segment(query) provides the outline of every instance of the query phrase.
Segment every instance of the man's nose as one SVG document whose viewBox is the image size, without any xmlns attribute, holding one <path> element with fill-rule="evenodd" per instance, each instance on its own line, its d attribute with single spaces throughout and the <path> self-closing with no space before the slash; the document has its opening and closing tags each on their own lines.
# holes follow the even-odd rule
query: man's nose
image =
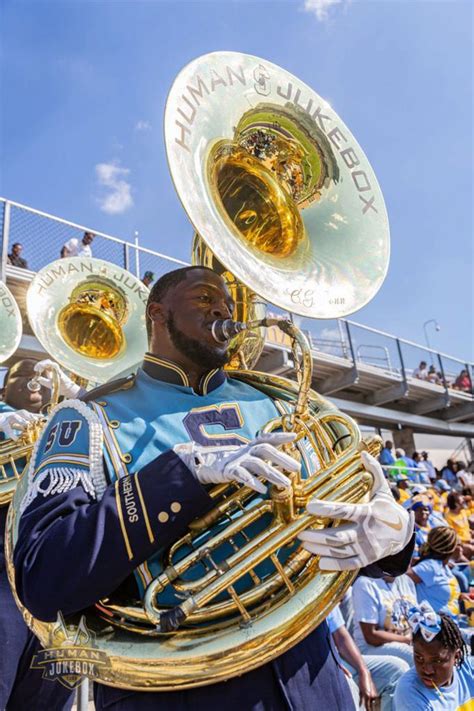
<svg viewBox="0 0 474 711">
<path fill-rule="evenodd" d="M 232 312 L 229 306 L 226 301 L 222 300 L 218 300 L 213 303 L 211 311 L 213 317 L 217 319 L 223 319 L 232 318 Z"/>
</svg>

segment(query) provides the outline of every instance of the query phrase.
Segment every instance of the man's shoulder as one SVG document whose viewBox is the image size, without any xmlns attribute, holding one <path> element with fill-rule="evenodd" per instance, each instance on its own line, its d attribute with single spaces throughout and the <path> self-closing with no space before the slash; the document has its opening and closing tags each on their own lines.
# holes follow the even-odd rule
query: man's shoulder
<svg viewBox="0 0 474 711">
<path fill-rule="evenodd" d="M 99 403 L 105 397 L 113 396 L 130 390 L 135 387 L 136 374 L 134 373 L 124 377 L 109 381 L 89 391 L 80 397 L 80 401 L 87 403 Z"/>
</svg>

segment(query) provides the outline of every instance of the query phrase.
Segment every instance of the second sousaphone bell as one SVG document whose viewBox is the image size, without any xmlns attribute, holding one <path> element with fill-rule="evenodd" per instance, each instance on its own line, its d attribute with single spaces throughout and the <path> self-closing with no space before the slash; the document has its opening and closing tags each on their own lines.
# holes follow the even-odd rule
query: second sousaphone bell
<svg viewBox="0 0 474 711">
<path fill-rule="evenodd" d="M 133 274 L 111 263 L 96 258 L 74 257 L 55 261 L 38 272 L 30 285 L 27 296 L 28 314 L 33 331 L 47 352 L 64 367 L 83 378 L 96 383 L 104 382 L 128 371 L 142 359 L 147 347 L 145 308 L 149 291 Z"/>
</svg>

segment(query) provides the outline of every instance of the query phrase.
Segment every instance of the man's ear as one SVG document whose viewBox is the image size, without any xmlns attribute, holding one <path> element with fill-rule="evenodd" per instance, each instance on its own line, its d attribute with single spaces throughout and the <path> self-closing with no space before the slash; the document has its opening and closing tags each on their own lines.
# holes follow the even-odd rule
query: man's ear
<svg viewBox="0 0 474 711">
<path fill-rule="evenodd" d="M 166 323 L 166 315 L 164 306 L 160 303 L 156 302 L 150 302 L 147 307 L 147 316 L 149 320 L 156 323 L 164 326 Z"/>
</svg>

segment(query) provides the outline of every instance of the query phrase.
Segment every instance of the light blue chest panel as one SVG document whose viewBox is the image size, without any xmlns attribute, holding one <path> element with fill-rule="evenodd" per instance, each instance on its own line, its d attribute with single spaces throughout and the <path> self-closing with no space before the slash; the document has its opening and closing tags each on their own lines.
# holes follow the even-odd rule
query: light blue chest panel
<svg viewBox="0 0 474 711">
<path fill-rule="evenodd" d="M 243 444 L 253 439 L 266 423 L 280 414 L 272 400 L 258 390 L 240 381 L 229 379 L 206 395 L 198 395 L 189 387 L 160 382 L 139 369 L 134 387 L 127 390 L 115 392 L 91 404 L 103 426 L 104 436 L 104 455 L 109 478 L 111 482 L 128 474 L 134 474 L 159 456 L 179 443 L 193 441 L 204 446 L 236 445 Z M 141 594 L 149 582 L 162 571 L 161 555 L 157 554 L 136 569 L 135 575 Z"/>
<path fill-rule="evenodd" d="M 262 426 L 269 420 L 277 416 L 278 412 L 273 402 L 262 393 L 239 381 L 228 379 L 220 386 L 207 395 L 199 396 L 189 387 L 169 384 L 154 379 L 139 370 L 134 388 L 113 393 L 91 404 L 103 425 L 105 440 L 107 466 L 111 482 L 120 476 L 137 472 L 161 454 L 182 442 L 194 441 L 204 446 L 236 445 L 243 444 L 254 438 Z"/>
</svg>

